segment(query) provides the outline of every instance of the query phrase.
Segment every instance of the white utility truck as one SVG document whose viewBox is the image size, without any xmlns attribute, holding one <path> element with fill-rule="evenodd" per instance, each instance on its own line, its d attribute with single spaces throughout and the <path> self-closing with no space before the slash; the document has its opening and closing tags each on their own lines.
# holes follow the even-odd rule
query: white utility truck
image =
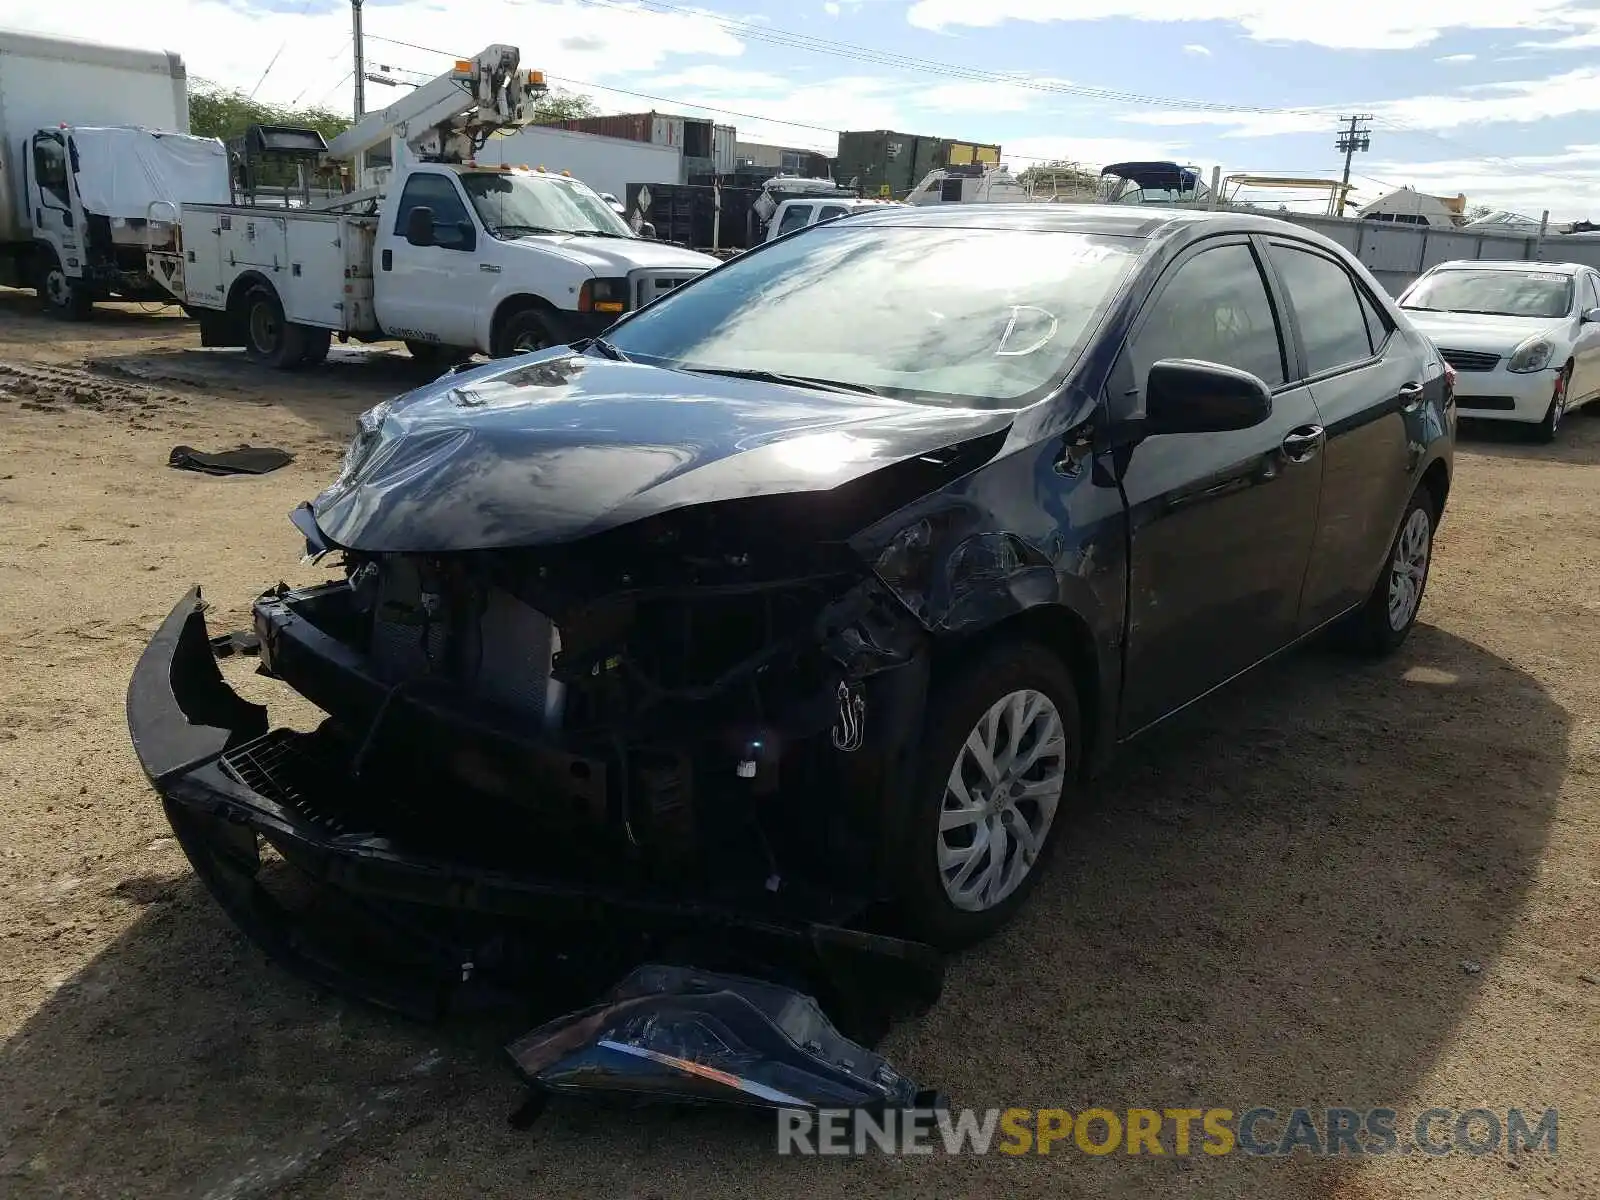
<svg viewBox="0 0 1600 1200">
<path fill-rule="evenodd" d="M 169 300 L 168 292 L 147 274 L 147 251 L 173 247 L 179 199 L 226 201 L 229 196 L 227 153 L 218 140 L 190 137 L 186 71 L 178 55 L 0 30 L 0 285 L 36 288 L 48 312 L 67 317 L 86 317 L 95 299 Z"/>
<path fill-rule="evenodd" d="M 151 255 L 151 270 L 201 321 L 202 345 L 243 345 L 251 358 L 278 369 L 293 369 L 325 358 L 330 341 L 402 339 L 415 356 L 443 366 L 479 352 L 501 356 L 596 335 L 619 317 L 719 264 L 715 258 L 637 236 L 593 190 L 565 173 L 476 162 L 487 137 L 528 123 L 536 95 L 546 89 L 542 72 L 522 70 L 516 47 L 494 45 L 335 138 L 326 147 L 325 163 L 349 165 L 354 191 L 292 207 L 243 204 L 183 204 L 180 253 Z"/>
</svg>

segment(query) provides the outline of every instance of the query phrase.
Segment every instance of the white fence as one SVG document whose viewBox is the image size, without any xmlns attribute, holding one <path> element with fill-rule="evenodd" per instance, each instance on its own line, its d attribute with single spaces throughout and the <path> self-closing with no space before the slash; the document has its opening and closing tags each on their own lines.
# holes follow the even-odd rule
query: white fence
<svg viewBox="0 0 1600 1200">
<path fill-rule="evenodd" d="M 1347 218 L 1281 212 L 1270 214 L 1312 229 L 1341 244 L 1359 258 L 1390 293 L 1396 295 L 1425 270 L 1441 262 L 1460 259 L 1517 260 L 1529 259 L 1550 262 L 1575 262 L 1600 268 L 1600 239 L 1558 234 L 1544 235 L 1423 227 Z"/>
</svg>

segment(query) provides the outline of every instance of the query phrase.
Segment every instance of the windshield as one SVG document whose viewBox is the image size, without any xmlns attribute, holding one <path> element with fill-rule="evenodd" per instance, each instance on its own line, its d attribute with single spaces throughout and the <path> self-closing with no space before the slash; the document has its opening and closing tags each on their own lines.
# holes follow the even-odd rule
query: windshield
<svg viewBox="0 0 1600 1200">
<path fill-rule="evenodd" d="M 863 227 L 844 222 L 817 226 L 728 263 L 627 319 L 607 336 L 612 345 L 637 361 L 690 370 L 769 373 L 805 377 L 924 402 L 1008 408 L 1038 397 L 1075 362 L 1102 311 L 1144 250 L 1142 239 L 1059 232 L 913 227 Z"/>
<path fill-rule="evenodd" d="M 1435 273 L 1420 280 L 1401 300 L 1401 307 L 1410 310 L 1453 312 L 1552 319 L 1568 316 L 1572 305 L 1574 280 L 1568 275 L 1552 272 L 1454 269 Z"/>
<path fill-rule="evenodd" d="M 626 223 L 596 194 L 579 182 L 561 177 L 518 175 L 483 172 L 463 172 L 460 179 L 471 203 L 487 230 L 498 236 L 513 237 L 552 232 L 627 237 L 633 236 Z"/>
</svg>

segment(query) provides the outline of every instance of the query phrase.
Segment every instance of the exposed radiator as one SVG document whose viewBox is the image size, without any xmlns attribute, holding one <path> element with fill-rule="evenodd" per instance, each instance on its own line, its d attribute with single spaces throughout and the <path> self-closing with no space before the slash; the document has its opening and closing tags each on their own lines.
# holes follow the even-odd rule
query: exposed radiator
<svg viewBox="0 0 1600 1200">
<path fill-rule="evenodd" d="M 370 649 L 374 670 L 384 679 L 397 682 L 429 676 L 450 679 L 470 693 L 550 728 L 560 724 L 563 685 L 551 677 L 553 655 L 560 650 L 559 633 L 549 619 L 501 588 L 475 598 L 427 594 L 414 563 L 404 556 L 390 556 L 382 562 Z"/>
</svg>

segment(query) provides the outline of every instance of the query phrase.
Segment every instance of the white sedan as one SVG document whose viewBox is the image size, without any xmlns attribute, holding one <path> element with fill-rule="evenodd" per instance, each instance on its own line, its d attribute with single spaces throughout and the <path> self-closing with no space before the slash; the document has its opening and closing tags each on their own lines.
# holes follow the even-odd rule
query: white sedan
<svg viewBox="0 0 1600 1200">
<path fill-rule="evenodd" d="M 1398 299 L 1416 327 L 1429 336 L 1456 372 L 1455 401 L 1463 417 L 1534 423 L 1542 440 L 1552 441 L 1565 413 L 1600 396 L 1600 272 L 1580 264 L 1479 260 L 1461 260 L 1441 263 L 1418 278 Z"/>
</svg>

